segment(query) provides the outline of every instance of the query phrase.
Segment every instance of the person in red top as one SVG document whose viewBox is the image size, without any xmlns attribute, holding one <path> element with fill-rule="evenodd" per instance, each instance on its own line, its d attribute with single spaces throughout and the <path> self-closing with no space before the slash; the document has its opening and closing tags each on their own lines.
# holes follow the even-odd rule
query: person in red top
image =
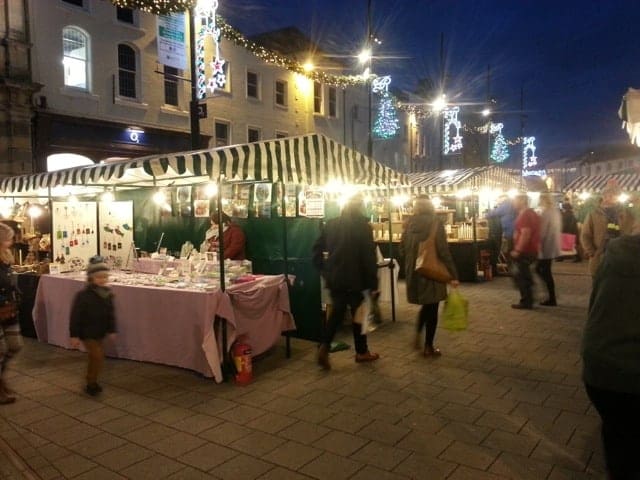
<svg viewBox="0 0 640 480">
<path fill-rule="evenodd" d="M 540 246 L 540 219 L 536 212 L 528 206 L 528 197 L 524 194 L 520 194 L 514 200 L 514 206 L 518 214 L 515 222 L 514 231 L 514 246 L 511 253 L 516 269 L 514 276 L 514 280 L 520 292 L 520 302 L 510 306 L 515 309 L 533 309 L 533 279 L 531 271 L 531 266 L 537 259 Z"/>
<path fill-rule="evenodd" d="M 246 242 L 245 235 L 241 227 L 232 222 L 231 218 L 226 214 L 222 212 L 223 232 L 223 241 L 224 259 L 241 260 L 245 260 L 245 244 Z M 205 235 L 205 241 L 201 251 L 218 252 L 219 248 L 219 243 L 218 238 L 219 228 L 217 223 L 217 213 L 213 213 L 210 218 L 211 222 L 211 226 L 207 231 Z"/>
</svg>

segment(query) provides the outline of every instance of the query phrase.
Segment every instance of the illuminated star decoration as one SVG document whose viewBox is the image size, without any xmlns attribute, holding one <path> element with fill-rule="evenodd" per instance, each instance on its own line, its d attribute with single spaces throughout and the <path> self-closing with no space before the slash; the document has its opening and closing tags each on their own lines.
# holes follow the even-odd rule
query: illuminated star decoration
<svg viewBox="0 0 640 480">
<path fill-rule="evenodd" d="M 443 110 L 443 152 L 445 155 L 455 153 L 463 149 L 461 130 L 462 124 L 458 119 L 459 107 L 454 107 Z"/>
<path fill-rule="evenodd" d="M 391 76 L 377 77 L 372 82 L 372 92 L 381 96 L 378 114 L 372 129 L 375 136 L 384 139 L 388 139 L 395 136 L 400 127 L 395 106 L 391 95 L 388 90 L 391 80 Z"/>
<path fill-rule="evenodd" d="M 507 143 L 502 133 L 503 125 L 502 123 L 490 123 L 490 133 L 495 135 L 495 139 L 491 151 L 491 159 L 497 163 L 502 163 L 509 157 L 509 153 Z"/>
<path fill-rule="evenodd" d="M 200 1 L 195 10 L 195 24 L 200 26 L 197 37 L 196 45 L 197 49 L 196 62 L 198 98 L 202 99 L 205 98 L 208 90 L 213 94 L 217 88 L 223 88 L 226 84 L 226 77 L 224 70 L 225 60 L 220 57 L 220 45 L 221 29 L 216 26 L 216 12 L 219 5 L 218 0 Z M 216 49 L 212 60 L 209 64 L 211 75 L 207 78 L 205 55 L 205 39 L 210 36 Z"/>
</svg>

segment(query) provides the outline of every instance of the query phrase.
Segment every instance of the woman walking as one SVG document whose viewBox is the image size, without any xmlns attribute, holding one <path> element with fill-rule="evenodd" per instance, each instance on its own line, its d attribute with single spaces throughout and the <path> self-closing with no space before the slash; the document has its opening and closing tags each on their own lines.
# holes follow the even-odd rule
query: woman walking
<svg viewBox="0 0 640 480">
<path fill-rule="evenodd" d="M 539 304 L 545 306 L 556 306 L 557 304 L 554 280 L 552 274 L 552 263 L 554 259 L 560 256 L 561 250 L 562 216 L 560 211 L 553 203 L 551 194 L 542 194 L 540 197 L 540 205 L 542 208 L 540 215 L 540 248 L 538 261 L 536 267 L 536 272 L 544 282 L 546 286 L 548 294 L 547 298 Z"/>
<path fill-rule="evenodd" d="M 23 343 L 20 330 L 17 305 L 16 290 L 11 281 L 11 269 L 15 261 L 11 248 L 14 237 L 14 231 L 4 223 L 0 223 L 0 405 L 9 404 L 15 402 L 14 393 L 7 385 L 5 380 L 8 361 L 21 349 Z"/>
<path fill-rule="evenodd" d="M 447 268 L 453 278 L 449 283 L 453 287 L 458 287 L 457 272 L 447 244 L 446 235 L 443 226 L 436 216 L 433 206 L 428 197 L 419 196 L 414 203 L 414 213 L 406 222 L 400 246 L 400 254 L 405 258 L 405 267 L 407 298 L 409 303 L 421 305 L 421 309 L 417 318 L 415 345 L 416 349 L 422 349 L 421 331 L 425 328 L 424 357 L 436 357 L 441 355 L 441 351 L 434 346 L 434 340 L 437 326 L 439 302 L 445 299 L 447 295 L 447 284 L 427 278 L 415 271 L 416 260 L 418 256 L 420 243 L 428 238 L 431 229 L 435 229 L 435 242 L 437 255 Z"/>
</svg>

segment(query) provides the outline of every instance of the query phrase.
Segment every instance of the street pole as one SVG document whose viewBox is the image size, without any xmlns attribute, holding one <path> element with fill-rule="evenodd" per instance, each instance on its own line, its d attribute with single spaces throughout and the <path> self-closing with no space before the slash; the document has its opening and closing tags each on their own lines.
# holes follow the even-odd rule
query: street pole
<svg viewBox="0 0 640 480">
<path fill-rule="evenodd" d="M 368 66 L 368 72 L 369 72 L 366 84 L 368 100 L 368 135 L 367 154 L 369 158 L 373 158 L 373 147 L 372 124 L 372 94 L 371 90 L 372 66 L 372 27 L 371 23 L 372 7 L 372 0 L 368 0 L 367 13 L 367 35 L 366 48 L 369 53 Z"/>
<path fill-rule="evenodd" d="M 190 42 L 190 65 L 191 87 L 190 118 L 191 144 L 192 149 L 196 150 L 200 148 L 200 131 L 199 114 L 198 110 L 199 102 L 197 86 L 196 55 L 196 36 L 195 13 L 194 7 L 188 10 L 189 18 Z"/>
<path fill-rule="evenodd" d="M 487 155 L 487 166 L 491 164 L 491 136 L 492 116 L 491 105 L 492 107 L 491 96 L 491 89 L 490 85 L 491 77 L 491 68 L 490 63 L 487 68 L 487 104 L 489 109 L 487 129 L 487 140 L 488 138 L 487 147 L 488 148 Z"/>
</svg>

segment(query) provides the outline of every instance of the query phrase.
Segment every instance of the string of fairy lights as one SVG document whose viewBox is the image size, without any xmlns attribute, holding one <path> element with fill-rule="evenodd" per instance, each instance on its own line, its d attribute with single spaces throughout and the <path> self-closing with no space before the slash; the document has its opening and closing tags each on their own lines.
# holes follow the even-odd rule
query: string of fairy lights
<svg viewBox="0 0 640 480">
<path fill-rule="evenodd" d="M 288 70 L 325 84 L 342 88 L 365 83 L 368 78 L 361 75 L 337 75 L 318 70 L 311 70 L 302 63 L 292 58 L 282 55 L 263 46 L 247 38 L 240 32 L 229 24 L 220 16 L 216 15 L 215 23 L 222 36 L 233 43 L 244 48 L 265 62 Z M 196 6 L 197 0 L 110 0 L 114 5 L 124 8 L 132 8 L 158 15 L 165 15 L 188 10 Z"/>
</svg>

